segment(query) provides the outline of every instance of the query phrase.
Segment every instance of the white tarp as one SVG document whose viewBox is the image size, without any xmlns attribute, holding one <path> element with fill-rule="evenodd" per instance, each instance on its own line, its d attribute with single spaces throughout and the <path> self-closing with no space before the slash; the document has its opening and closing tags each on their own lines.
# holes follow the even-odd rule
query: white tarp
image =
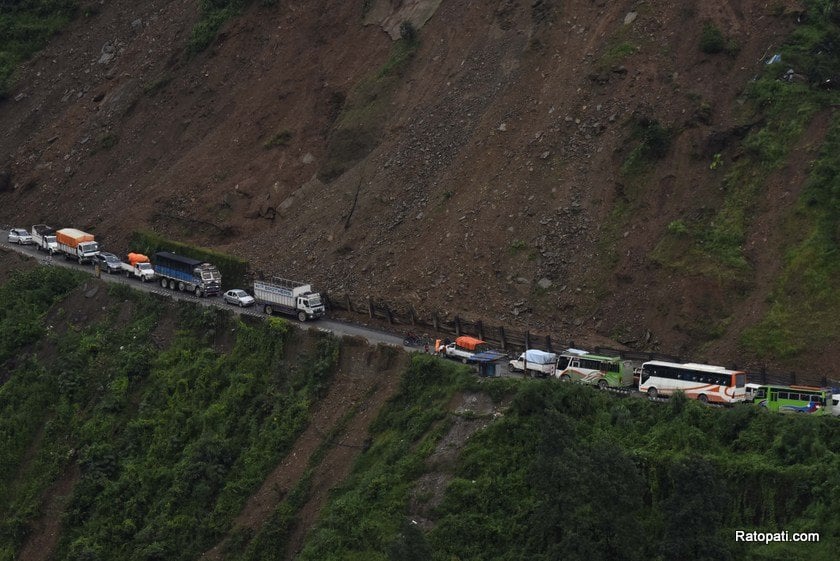
<svg viewBox="0 0 840 561">
<path fill-rule="evenodd" d="M 522 354 L 527 362 L 535 364 L 553 364 L 557 358 L 557 354 L 534 349 L 527 350 Z"/>
</svg>

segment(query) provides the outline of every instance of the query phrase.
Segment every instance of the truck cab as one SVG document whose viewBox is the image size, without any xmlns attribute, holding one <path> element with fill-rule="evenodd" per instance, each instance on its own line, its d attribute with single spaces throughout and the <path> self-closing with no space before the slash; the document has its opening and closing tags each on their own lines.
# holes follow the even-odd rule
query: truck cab
<svg viewBox="0 0 840 561">
<path fill-rule="evenodd" d="M 460 336 L 453 342 L 443 342 L 440 340 L 436 340 L 435 348 L 435 352 L 443 356 L 459 360 L 464 363 L 469 362 L 475 355 L 488 350 L 487 344 L 482 340 L 477 338 L 466 336 Z"/>
<path fill-rule="evenodd" d="M 59 250 L 56 234 L 55 230 L 46 224 L 37 224 L 32 226 L 31 231 L 31 235 L 38 251 L 46 251 L 51 255 Z"/>
<path fill-rule="evenodd" d="M 325 309 L 319 293 L 310 292 L 297 298 L 297 309 L 305 314 L 308 320 L 321 317 L 325 314 Z"/>
</svg>

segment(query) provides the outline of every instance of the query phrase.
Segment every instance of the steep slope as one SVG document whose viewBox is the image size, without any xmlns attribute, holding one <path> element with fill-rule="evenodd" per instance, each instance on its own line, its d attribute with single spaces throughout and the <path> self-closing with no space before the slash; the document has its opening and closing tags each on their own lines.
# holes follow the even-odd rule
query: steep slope
<svg viewBox="0 0 840 561">
<path fill-rule="evenodd" d="M 710 223 L 725 203 L 724 175 L 743 155 L 742 140 L 757 124 L 745 105 L 744 90 L 795 26 L 804 9 L 794 2 L 719 1 L 709 2 L 501 1 L 489 3 L 437 2 L 317 2 L 253 6 L 227 24 L 208 50 L 191 56 L 185 46 L 200 9 L 196 3 L 156 1 L 139 4 L 118 0 L 87 19 L 79 19 L 23 70 L 17 93 L 0 106 L 0 120 L 9 132 L 0 140 L 11 182 L 1 197 L 0 220 L 24 224 L 42 220 L 93 229 L 113 248 L 123 248 L 132 229 L 145 228 L 247 257 L 257 275 L 279 273 L 312 280 L 323 288 L 528 327 L 572 339 L 593 332 L 633 346 L 743 363 L 740 331 L 759 320 L 781 265 L 782 252 L 757 233 L 744 242 L 754 260 L 735 275 L 712 264 L 679 268 L 658 253 L 671 227 L 686 221 Z M 783 220 L 800 189 L 810 155 L 807 146 L 768 180 L 770 195 L 752 209 L 759 232 Z M 628 165 L 651 135 L 662 140 L 661 152 L 632 169 Z M 710 28 L 725 40 L 723 53 L 700 50 Z M 811 141 L 818 147 L 827 127 L 816 126 Z M 830 359 L 830 343 L 820 350 Z"/>
</svg>

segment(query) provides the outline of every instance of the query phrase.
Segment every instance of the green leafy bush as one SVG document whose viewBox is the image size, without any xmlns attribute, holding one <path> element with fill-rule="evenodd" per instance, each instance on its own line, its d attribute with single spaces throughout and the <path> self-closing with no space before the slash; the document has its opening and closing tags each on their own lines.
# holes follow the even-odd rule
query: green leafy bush
<svg viewBox="0 0 840 561">
<path fill-rule="evenodd" d="M 707 54 L 715 54 L 724 51 L 725 45 L 725 40 L 723 35 L 719 28 L 712 23 L 708 22 L 704 24 L 701 34 L 700 41 L 700 50 Z"/>
</svg>

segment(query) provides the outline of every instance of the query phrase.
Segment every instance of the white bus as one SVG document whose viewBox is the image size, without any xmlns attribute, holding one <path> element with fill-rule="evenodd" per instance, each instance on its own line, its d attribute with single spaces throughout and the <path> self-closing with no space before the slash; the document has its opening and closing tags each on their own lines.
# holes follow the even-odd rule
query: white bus
<svg viewBox="0 0 840 561">
<path fill-rule="evenodd" d="M 639 391 L 653 397 L 661 395 L 669 395 L 680 389 L 690 398 L 695 398 L 702 402 L 731 403 L 745 400 L 746 374 L 742 371 L 727 370 L 724 367 L 692 363 L 681 364 L 661 361 L 652 361 L 643 363 L 639 383 Z"/>
</svg>

